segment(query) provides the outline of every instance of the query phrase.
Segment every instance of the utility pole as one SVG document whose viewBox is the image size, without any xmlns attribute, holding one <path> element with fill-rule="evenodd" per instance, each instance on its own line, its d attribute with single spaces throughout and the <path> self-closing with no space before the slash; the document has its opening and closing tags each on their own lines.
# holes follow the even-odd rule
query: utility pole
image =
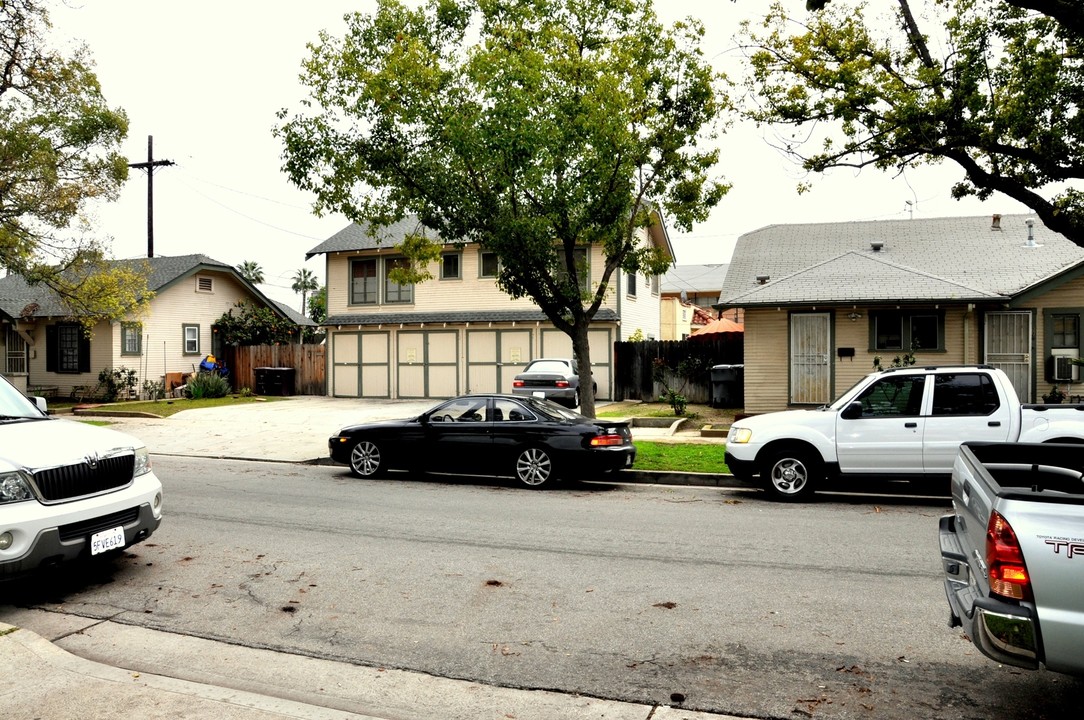
<svg viewBox="0 0 1084 720">
<path fill-rule="evenodd" d="M 153 137 L 148 135 L 148 160 L 144 163 L 130 163 L 127 167 L 145 170 L 148 176 L 147 229 L 148 248 L 147 253 L 148 258 L 153 258 L 153 172 L 156 167 L 171 166 L 175 164 L 172 160 L 162 160 L 154 161 L 153 156 Z"/>
</svg>

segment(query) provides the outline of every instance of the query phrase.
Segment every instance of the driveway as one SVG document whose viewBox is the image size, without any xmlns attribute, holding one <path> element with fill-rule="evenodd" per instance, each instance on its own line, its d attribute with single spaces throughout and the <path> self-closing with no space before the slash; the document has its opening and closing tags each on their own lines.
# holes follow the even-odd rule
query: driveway
<svg viewBox="0 0 1084 720">
<path fill-rule="evenodd" d="M 273 402 L 251 403 L 213 408 L 183 411 L 167 418 L 106 418 L 114 429 L 129 433 L 144 441 L 152 454 L 182 455 L 291 462 L 322 460 L 328 457 L 328 438 L 345 425 L 374 420 L 413 417 L 436 404 L 436 400 L 386 400 L 335 398 L 318 396 L 296 396 Z"/>
</svg>

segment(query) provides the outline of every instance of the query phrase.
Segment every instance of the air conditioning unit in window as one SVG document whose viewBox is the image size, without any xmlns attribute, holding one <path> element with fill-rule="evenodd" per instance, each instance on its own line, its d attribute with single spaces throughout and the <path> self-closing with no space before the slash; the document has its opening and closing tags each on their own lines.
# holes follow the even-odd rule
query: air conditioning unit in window
<svg viewBox="0 0 1084 720">
<path fill-rule="evenodd" d="M 1052 379 L 1056 382 L 1076 382 L 1079 378 L 1079 366 L 1072 361 L 1077 358 L 1079 354 L 1076 349 L 1054 349 L 1052 352 Z"/>
</svg>

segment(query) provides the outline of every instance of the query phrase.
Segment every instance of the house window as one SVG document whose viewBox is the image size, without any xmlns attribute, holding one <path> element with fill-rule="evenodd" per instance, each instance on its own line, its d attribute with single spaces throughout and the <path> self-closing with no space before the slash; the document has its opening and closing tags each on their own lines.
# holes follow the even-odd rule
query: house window
<svg viewBox="0 0 1084 720">
<path fill-rule="evenodd" d="M 357 259 L 351 261 L 351 279 L 350 304 L 375 304 L 377 300 L 377 290 L 378 286 L 377 275 L 377 263 L 375 258 Z"/>
<path fill-rule="evenodd" d="M 1057 348 L 1079 348 L 1079 315 L 1058 314 L 1052 316 L 1051 346 Z"/>
<path fill-rule="evenodd" d="M 442 280 L 451 279 L 461 279 L 461 254 L 457 253 L 442 254 L 441 261 L 441 272 L 440 277 Z"/>
<path fill-rule="evenodd" d="M 199 325 L 193 324 L 185 324 L 182 326 L 183 332 L 183 353 L 189 355 L 196 354 L 200 354 L 200 330 Z"/>
<path fill-rule="evenodd" d="M 626 275 L 627 279 L 627 295 L 631 297 L 636 297 L 637 293 L 637 273 L 629 273 Z"/>
<path fill-rule="evenodd" d="M 660 293 L 660 275 L 651 275 L 650 280 L 651 294 L 654 296 L 658 296 Z"/>
<path fill-rule="evenodd" d="M 386 258 L 384 263 L 385 283 L 385 290 L 384 303 L 410 303 L 413 299 L 412 295 L 413 285 L 409 284 L 401 284 L 397 283 L 391 279 L 391 272 L 396 269 L 409 269 L 409 262 L 404 258 Z"/>
<path fill-rule="evenodd" d="M 196 292 L 208 293 L 213 292 L 213 278 L 206 276 L 196 276 Z"/>
<path fill-rule="evenodd" d="M 879 312 L 871 313 L 870 331 L 871 335 L 871 349 L 876 350 L 934 351 L 944 350 L 943 338 L 944 334 L 944 314 L 923 311 L 914 313 L 898 312 Z"/>
<path fill-rule="evenodd" d="M 141 355 L 142 327 L 140 323 L 121 323 L 121 355 Z"/>
<path fill-rule="evenodd" d="M 580 292 L 586 293 L 590 291 L 590 268 L 587 248 L 574 248 L 573 255 Z M 560 254 L 561 259 L 558 266 L 557 276 L 562 279 L 567 278 L 568 273 L 563 263 L 563 254 Z"/>
<path fill-rule="evenodd" d="M 480 277 L 498 277 L 500 266 L 498 255 L 493 252 L 483 251 L 480 255 Z"/>
<path fill-rule="evenodd" d="M 62 323 L 46 327 L 46 371 L 58 373 L 85 373 L 90 371 L 90 343 L 81 325 L 73 323 Z"/>
</svg>

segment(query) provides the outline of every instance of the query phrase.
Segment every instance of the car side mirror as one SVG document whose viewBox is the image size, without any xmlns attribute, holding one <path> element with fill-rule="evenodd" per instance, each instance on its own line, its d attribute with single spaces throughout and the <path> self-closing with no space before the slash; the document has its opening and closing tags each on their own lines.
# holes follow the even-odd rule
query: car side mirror
<svg viewBox="0 0 1084 720">
<path fill-rule="evenodd" d="M 841 417 L 847 420 L 862 418 L 863 411 L 861 403 L 855 400 L 846 406 L 841 413 Z"/>
</svg>

